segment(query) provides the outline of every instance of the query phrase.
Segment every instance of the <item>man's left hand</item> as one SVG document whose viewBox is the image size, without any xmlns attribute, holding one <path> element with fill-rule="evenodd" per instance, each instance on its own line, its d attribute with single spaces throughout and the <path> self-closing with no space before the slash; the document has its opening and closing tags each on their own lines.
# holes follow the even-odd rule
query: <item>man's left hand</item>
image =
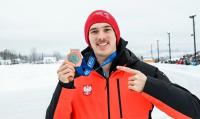
<svg viewBox="0 0 200 119">
<path fill-rule="evenodd" d="M 122 66 L 117 66 L 117 69 L 120 70 L 121 70 L 130 74 L 132 75 L 128 78 L 128 88 L 135 91 L 140 92 L 142 92 L 144 88 L 147 78 L 143 73 L 137 70 Z"/>
</svg>

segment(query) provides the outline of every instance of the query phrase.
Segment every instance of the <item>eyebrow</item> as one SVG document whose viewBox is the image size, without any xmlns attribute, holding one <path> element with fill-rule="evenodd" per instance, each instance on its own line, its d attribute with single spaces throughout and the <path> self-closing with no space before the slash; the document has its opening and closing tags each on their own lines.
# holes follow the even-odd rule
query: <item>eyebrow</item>
<svg viewBox="0 0 200 119">
<path fill-rule="evenodd" d="M 89 31 L 91 31 L 95 30 L 99 28 L 107 28 L 112 27 L 110 25 L 106 25 L 102 27 L 95 27 L 90 29 Z"/>
</svg>

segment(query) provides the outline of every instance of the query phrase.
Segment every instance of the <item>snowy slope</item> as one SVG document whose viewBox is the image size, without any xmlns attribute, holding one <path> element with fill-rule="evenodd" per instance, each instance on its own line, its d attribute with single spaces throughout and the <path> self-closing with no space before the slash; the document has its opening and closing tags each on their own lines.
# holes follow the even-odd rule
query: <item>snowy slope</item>
<svg viewBox="0 0 200 119">
<path fill-rule="evenodd" d="M 0 65 L 0 93 L 1 97 L 0 106 L 0 119 L 44 119 L 46 109 L 50 101 L 53 92 L 56 86 L 57 82 L 56 70 L 57 70 L 60 64 L 36 65 L 24 64 L 26 65 L 22 65 L 4 66 Z M 159 69 L 166 73 L 172 82 L 179 84 L 185 87 L 199 97 L 200 97 L 200 90 L 197 89 L 200 85 L 200 79 L 198 75 L 200 74 L 200 66 L 193 67 L 193 66 L 174 65 L 164 64 L 152 64 L 159 67 Z M 153 119 L 165 119 L 170 118 L 158 110 L 156 108 L 153 113 Z"/>
<path fill-rule="evenodd" d="M 157 63 L 155 64 L 151 64 L 159 68 L 159 70 L 163 71 L 168 77 L 172 82 L 184 87 L 194 94 L 199 98 L 200 98 L 200 90 L 198 88 L 200 85 L 200 66 L 191 66 L 171 64 L 161 64 Z M 161 112 L 156 108 L 155 107 L 152 117 L 154 119 L 167 119 L 167 116 L 170 119 L 172 119 L 169 117 L 165 114 Z"/>
<path fill-rule="evenodd" d="M 172 82 L 180 85 L 183 86 L 190 91 L 200 98 L 200 89 L 197 88 L 200 87 L 200 66 L 196 66 L 188 65 L 190 66 L 182 65 L 166 64 L 152 64 L 154 65 L 158 67 L 159 67 L 159 69 L 165 73 Z"/>
</svg>

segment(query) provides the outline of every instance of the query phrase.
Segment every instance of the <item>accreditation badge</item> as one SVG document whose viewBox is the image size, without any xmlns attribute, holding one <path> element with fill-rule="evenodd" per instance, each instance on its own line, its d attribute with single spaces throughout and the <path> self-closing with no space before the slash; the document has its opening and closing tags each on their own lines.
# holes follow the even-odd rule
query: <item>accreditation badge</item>
<svg viewBox="0 0 200 119">
<path fill-rule="evenodd" d="M 81 53 L 79 49 L 70 49 L 70 52 L 67 56 L 67 60 L 73 63 L 74 65 L 75 63 L 75 67 L 77 67 L 81 66 L 82 61 L 82 57 Z"/>
</svg>

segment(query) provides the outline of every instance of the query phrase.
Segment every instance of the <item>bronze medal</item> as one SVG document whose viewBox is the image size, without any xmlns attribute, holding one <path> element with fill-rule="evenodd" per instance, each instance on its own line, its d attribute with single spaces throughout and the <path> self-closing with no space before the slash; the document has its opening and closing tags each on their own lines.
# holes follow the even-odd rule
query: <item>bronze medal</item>
<svg viewBox="0 0 200 119">
<path fill-rule="evenodd" d="M 81 53 L 79 49 L 70 49 L 70 52 L 67 56 L 68 61 L 73 62 L 71 63 L 75 64 L 76 67 L 79 67 L 81 65 L 82 61 L 82 57 Z"/>
</svg>

